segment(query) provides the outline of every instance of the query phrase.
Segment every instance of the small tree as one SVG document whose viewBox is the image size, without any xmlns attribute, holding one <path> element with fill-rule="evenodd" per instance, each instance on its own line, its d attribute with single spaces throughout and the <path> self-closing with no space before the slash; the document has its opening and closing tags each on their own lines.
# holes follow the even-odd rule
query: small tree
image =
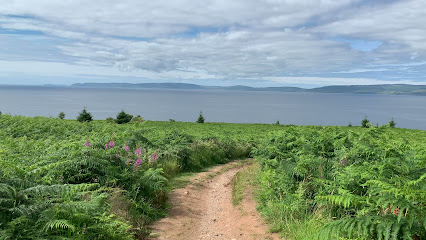
<svg viewBox="0 0 426 240">
<path fill-rule="evenodd" d="M 390 128 L 395 128 L 396 124 L 393 118 L 392 119 L 389 123 L 388 123 Z"/>
<path fill-rule="evenodd" d="M 276 125 L 280 125 L 280 123 L 278 119 L 275 124 Z"/>
<path fill-rule="evenodd" d="M 369 128 L 370 124 L 369 123 L 369 119 L 368 121 L 367 116 L 365 116 L 365 117 L 362 121 L 361 126 L 365 128 Z"/>
<path fill-rule="evenodd" d="M 127 123 L 131 121 L 133 117 L 133 115 L 128 114 L 123 111 L 125 110 L 122 110 L 117 116 L 115 122 L 116 120 L 116 123 L 120 124 Z"/>
<path fill-rule="evenodd" d="M 91 113 L 87 112 L 86 108 L 84 108 L 79 114 L 77 118 L 78 121 L 81 122 L 89 122 L 93 120 L 92 115 Z"/>
<path fill-rule="evenodd" d="M 200 111 L 199 118 L 198 116 L 197 123 L 204 123 L 205 120 L 202 114 L 202 111 Z"/>
<path fill-rule="evenodd" d="M 352 123 L 350 122 L 349 121 L 348 127 L 352 127 Z"/>
<path fill-rule="evenodd" d="M 59 119 L 64 119 L 65 117 L 65 113 L 64 112 L 60 112 L 58 116 Z"/>
</svg>

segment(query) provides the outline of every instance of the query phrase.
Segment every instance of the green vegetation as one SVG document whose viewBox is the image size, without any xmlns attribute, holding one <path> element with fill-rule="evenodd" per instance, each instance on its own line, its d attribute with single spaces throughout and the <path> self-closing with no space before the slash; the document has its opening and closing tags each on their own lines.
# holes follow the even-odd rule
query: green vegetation
<svg viewBox="0 0 426 240">
<path fill-rule="evenodd" d="M 146 234 L 146 225 L 152 221 L 165 215 L 167 194 L 169 190 L 169 179 L 184 171 L 197 171 L 209 165 L 227 162 L 231 159 L 244 158 L 248 156 L 252 146 L 252 140 L 246 136 L 234 137 L 246 130 L 252 136 L 262 131 L 243 126 L 220 124 L 205 124 L 170 122 L 133 122 L 126 124 L 112 124 L 105 121 L 96 121 L 80 123 L 78 121 L 39 117 L 31 118 L 19 116 L 1 115 L 0 120 L 0 216 L 0 239 L 127 239 L 140 238 Z M 260 125 L 260 129 L 267 127 Z"/>
<path fill-rule="evenodd" d="M 127 123 L 131 121 L 133 117 L 133 115 L 128 114 L 123 111 L 125 110 L 122 110 L 117 116 L 115 120 L 116 123 L 118 124 L 122 124 Z"/>
<path fill-rule="evenodd" d="M 199 123 L 204 123 L 205 120 L 203 115 L 201 111 L 200 112 L 199 116 L 196 122 Z"/>
<path fill-rule="evenodd" d="M 259 178 L 260 190 L 259 195 L 260 211 L 272 225 L 272 230 L 280 233 L 290 239 L 425 239 L 426 235 L 426 132 L 384 127 L 377 128 L 371 127 L 367 129 L 338 127 L 293 127 L 280 132 L 272 133 L 255 148 L 254 154 L 260 161 L 262 168 Z"/>
<path fill-rule="evenodd" d="M 81 122 L 91 122 L 93 120 L 92 115 L 91 113 L 87 112 L 86 108 L 84 108 L 79 114 L 77 118 L 78 121 Z"/>
<path fill-rule="evenodd" d="M 393 118 L 392 119 L 388 124 L 390 126 L 388 127 L 395 128 L 396 124 Z"/>
<path fill-rule="evenodd" d="M 139 115 L 138 115 L 132 119 L 130 120 L 133 122 L 144 122 L 145 120 Z"/>
<path fill-rule="evenodd" d="M 242 202 L 245 193 L 247 194 L 251 194 L 257 184 L 256 183 L 256 179 L 252 176 L 259 176 L 260 166 L 257 162 L 252 159 L 250 159 L 241 171 L 237 172 L 233 178 L 231 182 L 232 186 L 232 201 L 234 206 L 238 205 Z"/>
<path fill-rule="evenodd" d="M 228 162 L 232 159 L 243 159 L 255 154 L 257 162 L 237 175 L 233 183 L 235 187 L 234 200 L 237 205 L 240 200 L 246 183 L 256 183 L 260 211 L 271 224 L 272 229 L 291 239 L 317 238 L 322 239 L 410 239 L 425 239 L 425 229 L 426 131 L 392 128 L 388 126 L 363 128 L 359 127 L 325 127 L 260 124 L 195 123 L 173 122 L 134 121 L 124 124 L 97 120 L 83 123 L 73 120 L 62 120 L 53 118 L 0 115 L 0 225 L 0 239 L 140 239 L 147 234 L 147 224 L 165 215 L 167 207 L 166 201 L 170 188 L 185 184 L 185 176 L 209 166 Z"/>
<path fill-rule="evenodd" d="M 65 119 L 65 113 L 64 112 L 60 112 L 58 116 L 59 119 Z"/>
<path fill-rule="evenodd" d="M 363 128 L 368 128 L 372 125 L 371 124 L 367 118 L 367 116 L 364 116 L 366 117 L 362 120 L 361 125 Z"/>
</svg>

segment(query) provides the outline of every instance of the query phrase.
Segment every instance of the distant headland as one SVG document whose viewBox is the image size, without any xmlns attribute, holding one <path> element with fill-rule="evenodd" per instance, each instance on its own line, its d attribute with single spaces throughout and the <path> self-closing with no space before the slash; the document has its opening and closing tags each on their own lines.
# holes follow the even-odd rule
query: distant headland
<svg viewBox="0 0 426 240">
<path fill-rule="evenodd" d="M 286 86 L 280 87 L 253 87 L 240 85 L 228 86 L 209 86 L 185 83 L 77 83 L 70 85 L 57 85 L 53 84 L 37 85 L 0 85 L 0 87 L 33 87 L 40 88 L 38 87 L 61 88 L 92 88 L 115 89 L 154 89 L 187 90 L 218 90 L 241 91 L 260 91 L 283 92 L 315 93 L 329 93 L 352 94 L 376 94 L 399 95 L 413 95 L 426 96 L 426 85 L 393 84 L 367 85 L 335 85 L 313 88 L 287 87 Z"/>
<path fill-rule="evenodd" d="M 402 95 L 426 95 L 426 85 L 389 84 L 373 85 L 341 85 L 327 86 L 309 89 L 294 87 L 252 87 L 239 85 L 233 86 L 206 86 L 194 84 L 182 83 L 139 83 L 135 84 L 131 83 L 77 83 L 70 86 L 72 88 L 110 88 L 151 89 L 176 89 L 199 90 L 220 90 L 243 91 L 264 91 L 287 92 L 302 92 L 325 93 L 340 93 L 363 94 L 379 94 Z"/>
</svg>

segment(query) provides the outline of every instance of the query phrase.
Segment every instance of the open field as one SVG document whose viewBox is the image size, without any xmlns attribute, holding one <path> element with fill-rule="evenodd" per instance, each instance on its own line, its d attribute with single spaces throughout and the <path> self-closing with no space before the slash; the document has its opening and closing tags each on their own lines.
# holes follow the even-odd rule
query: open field
<svg viewBox="0 0 426 240">
<path fill-rule="evenodd" d="M 31 118 L 18 116 L 0 115 L 0 239 L 141 239 L 149 234 L 148 225 L 159 218 L 166 216 L 168 206 L 167 201 L 170 190 L 185 185 L 180 179 L 189 172 L 198 172 L 206 167 L 252 156 L 256 158 L 260 170 L 250 175 L 255 188 L 260 212 L 270 224 L 272 231 L 278 232 L 287 239 L 302 239 L 314 236 L 320 239 L 425 239 L 426 151 L 426 131 L 381 127 L 376 128 L 296 126 L 261 124 L 193 123 L 144 121 L 119 125 L 105 121 L 81 122 L 40 117 Z"/>
</svg>

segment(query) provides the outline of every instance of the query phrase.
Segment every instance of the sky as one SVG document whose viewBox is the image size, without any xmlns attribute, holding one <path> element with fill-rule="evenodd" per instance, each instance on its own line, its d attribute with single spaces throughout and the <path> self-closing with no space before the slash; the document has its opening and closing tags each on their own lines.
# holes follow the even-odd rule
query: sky
<svg viewBox="0 0 426 240">
<path fill-rule="evenodd" d="M 426 0 L 228 0 L 119 0 L 36 0 L 0 0 L 0 84 L 54 84 L 65 85 L 88 82 L 127 82 L 131 83 L 160 82 L 193 83 L 203 85 L 243 85 L 259 87 L 278 86 L 316 87 L 328 85 L 379 84 L 426 84 Z"/>
</svg>

